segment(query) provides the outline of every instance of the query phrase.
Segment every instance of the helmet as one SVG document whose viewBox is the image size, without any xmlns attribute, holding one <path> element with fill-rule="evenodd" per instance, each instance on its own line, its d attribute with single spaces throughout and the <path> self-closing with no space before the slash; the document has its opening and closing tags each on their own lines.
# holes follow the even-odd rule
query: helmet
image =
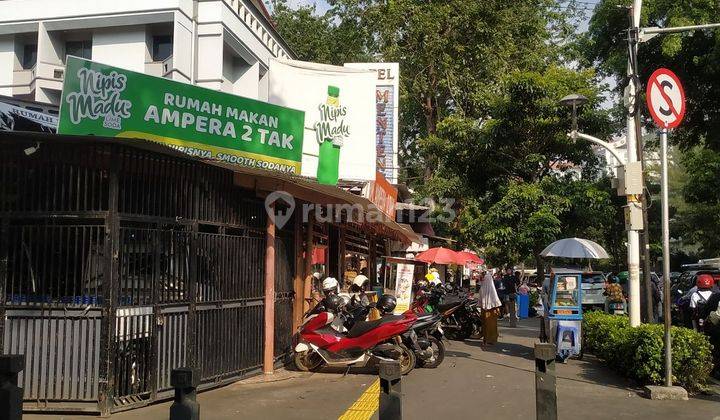
<svg viewBox="0 0 720 420">
<path fill-rule="evenodd" d="M 357 275 L 353 280 L 351 288 L 352 288 L 354 292 L 357 292 L 365 290 L 369 284 L 369 278 L 364 275 Z"/>
<path fill-rule="evenodd" d="M 341 297 L 335 294 L 331 294 L 333 295 L 327 296 L 324 300 L 324 304 L 326 311 L 337 313 L 345 304 L 345 300 Z"/>
<path fill-rule="evenodd" d="M 338 291 L 338 280 L 333 277 L 328 277 L 323 280 L 322 285 L 323 292 L 326 294 L 331 293 L 337 293 Z"/>
<path fill-rule="evenodd" d="M 395 308 L 397 304 L 396 298 L 392 295 L 387 294 L 383 294 L 378 300 L 376 307 L 381 313 L 386 314 L 391 313 Z"/>
<path fill-rule="evenodd" d="M 700 274 L 697 276 L 696 283 L 698 289 L 710 289 L 714 286 L 714 281 L 713 277 L 709 274 Z"/>
</svg>

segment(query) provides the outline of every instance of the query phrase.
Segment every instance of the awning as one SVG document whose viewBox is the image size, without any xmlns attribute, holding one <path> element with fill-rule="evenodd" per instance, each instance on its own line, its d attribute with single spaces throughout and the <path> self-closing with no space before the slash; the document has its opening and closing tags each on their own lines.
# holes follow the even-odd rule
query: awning
<svg viewBox="0 0 720 420">
<path fill-rule="evenodd" d="M 29 132 L 0 132 L 0 141 L 6 143 L 26 141 L 30 144 L 46 142 L 76 144 L 80 143 L 93 144 L 116 144 L 167 155 L 190 161 L 197 161 L 233 172 L 235 185 L 255 191 L 261 195 L 276 191 L 285 191 L 297 199 L 314 204 L 348 204 L 363 210 L 366 220 L 351 223 L 378 235 L 383 236 L 408 244 L 418 239 L 417 234 L 410 229 L 402 226 L 381 212 L 375 205 L 365 198 L 351 193 L 335 186 L 319 184 L 313 180 L 295 175 L 235 165 L 213 159 L 203 159 L 185 154 L 162 144 L 142 139 L 132 138 L 116 138 L 93 136 L 74 136 Z"/>
<path fill-rule="evenodd" d="M 398 210 L 402 210 L 421 211 L 425 211 L 430 209 L 430 207 L 426 206 L 419 205 L 411 203 L 398 202 L 396 208 Z"/>
</svg>

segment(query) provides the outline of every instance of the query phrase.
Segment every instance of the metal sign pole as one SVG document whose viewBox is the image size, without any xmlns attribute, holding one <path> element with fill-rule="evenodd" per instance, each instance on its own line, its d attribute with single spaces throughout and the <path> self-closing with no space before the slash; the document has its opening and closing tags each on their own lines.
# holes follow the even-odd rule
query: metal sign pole
<svg viewBox="0 0 720 420">
<path fill-rule="evenodd" d="M 669 387 L 672 386 L 672 371 L 671 340 L 670 331 L 671 323 L 670 302 L 671 298 L 670 293 L 670 279 L 669 224 L 668 164 L 667 159 L 668 149 L 667 128 L 660 129 L 661 157 L 661 183 L 662 205 L 662 236 L 663 258 L 664 306 L 663 304 L 664 326 L 665 364 L 665 386 Z"/>
</svg>

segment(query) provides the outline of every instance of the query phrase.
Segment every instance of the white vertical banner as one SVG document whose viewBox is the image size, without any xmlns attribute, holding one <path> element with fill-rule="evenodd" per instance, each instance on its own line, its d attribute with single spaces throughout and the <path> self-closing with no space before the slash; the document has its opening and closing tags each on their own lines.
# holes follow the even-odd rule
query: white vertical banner
<svg viewBox="0 0 720 420">
<path fill-rule="evenodd" d="M 375 98 L 376 124 L 375 142 L 377 153 L 377 169 L 393 184 L 397 183 L 398 175 L 398 136 L 399 91 L 399 63 L 346 63 L 345 66 L 351 68 L 373 70 L 376 75 L 376 82 L 374 90 Z"/>
<path fill-rule="evenodd" d="M 376 163 L 375 130 L 375 90 L 376 74 L 372 71 L 291 60 L 271 59 L 269 69 L 269 103 L 305 111 L 305 139 L 303 143 L 302 176 L 318 177 L 318 166 L 326 169 L 334 164 L 339 178 L 344 180 L 375 181 Z M 321 150 L 321 145 L 330 140 L 334 146 L 339 147 L 339 155 L 330 156 L 327 149 Z M 328 164 L 333 158 L 335 163 Z"/>
<path fill-rule="evenodd" d="M 393 313 L 396 314 L 401 314 L 407 311 L 410 307 L 412 299 L 412 288 L 414 277 L 414 273 L 415 265 L 411 264 L 404 264 L 398 263 L 397 268 L 396 287 L 395 296 L 397 301 L 397 305 Z"/>
</svg>

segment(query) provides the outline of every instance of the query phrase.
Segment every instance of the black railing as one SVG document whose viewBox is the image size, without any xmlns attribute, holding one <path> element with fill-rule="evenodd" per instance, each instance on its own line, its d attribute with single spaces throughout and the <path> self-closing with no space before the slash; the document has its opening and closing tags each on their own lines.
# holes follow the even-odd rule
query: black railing
<svg viewBox="0 0 720 420">
<path fill-rule="evenodd" d="M 26 366 L 20 376 L 27 410 L 78 410 L 108 412 L 144 404 L 173 395 L 169 375 L 177 367 L 197 368 L 201 376 L 200 389 L 216 386 L 261 371 L 263 350 L 263 295 L 266 212 L 254 192 L 235 187 L 231 171 L 179 157 L 112 143 L 78 141 L 44 141 L 34 154 L 25 155 L 22 137 L 15 142 L 5 138 L 0 141 L 0 320 L 0 346 L 3 354 L 25 354 Z M 291 332 L 295 252 L 293 231 L 280 231 L 277 241 L 275 340 L 276 357 L 289 348 Z"/>
</svg>

